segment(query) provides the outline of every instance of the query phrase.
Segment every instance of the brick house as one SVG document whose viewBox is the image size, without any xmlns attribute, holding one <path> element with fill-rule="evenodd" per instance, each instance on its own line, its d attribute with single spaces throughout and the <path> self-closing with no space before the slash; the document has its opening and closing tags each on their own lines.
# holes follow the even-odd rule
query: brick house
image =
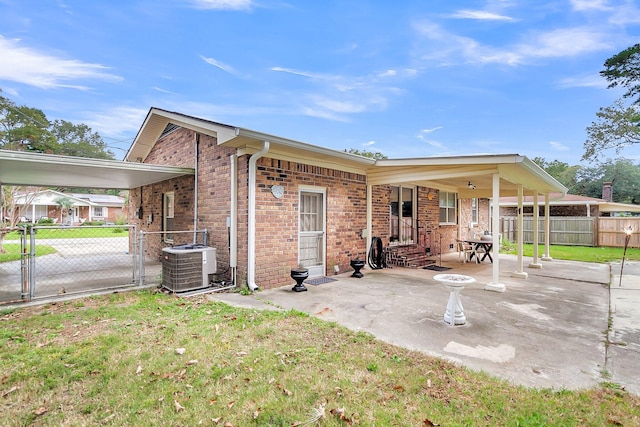
<svg viewBox="0 0 640 427">
<path fill-rule="evenodd" d="M 16 200 L 16 206 L 19 211 L 19 216 L 23 222 L 30 222 L 35 223 L 44 218 L 49 218 L 58 223 L 81 224 L 88 221 L 115 222 L 119 217 L 124 215 L 125 199 L 119 196 L 103 194 L 65 193 L 49 189 L 19 195 Z M 69 199 L 71 207 L 63 213 L 58 203 L 59 199 Z"/>
<path fill-rule="evenodd" d="M 310 277 L 350 271 L 350 261 L 355 258 L 366 258 L 374 236 L 386 247 L 414 246 L 431 255 L 455 250 L 455 240 L 492 228 L 498 222 L 498 209 L 489 201 L 527 191 L 544 194 L 554 191 L 564 191 L 564 187 L 525 157 L 513 154 L 501 155 L 376 160 L 156 108 L 151 108 L 124 161 L 194 169 L 194 173 L 130 189 L 129 223 L 137 223 L 142 231 L 161 231 L 207 229 L 210 236 L 208 245 L 216 247 L 219 270 L 229 271 L 230 279 L 251 289 L 274 287 L 291 283 L 290 269 L 301 265 L 309 269 Z M 163 242 L 147 246 L 148 255 L 160 257 Z M 498 280 L 497 261 L 494 265 L 494 282 Z"/>
</svg>

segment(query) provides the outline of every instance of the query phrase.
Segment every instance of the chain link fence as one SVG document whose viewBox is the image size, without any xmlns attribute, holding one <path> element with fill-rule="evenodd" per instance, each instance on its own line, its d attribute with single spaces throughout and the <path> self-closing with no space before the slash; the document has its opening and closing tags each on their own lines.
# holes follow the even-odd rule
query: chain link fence
<svg viewBox="0 0 640 427">
<path fill-rule="evenodd" d="M 208 245 L 208 234 L 206 230 L 161 232 L 139 232 L 134 225 L 98 226 L 34 226 L 0 230 L 4 235 L 3 245 L 4 253 L 0 253 L 0 304 L 17 303 L 72 294 L 86 294 L 136 286 L 162 286 L 162 249 L 168 247 L 178 247 L 182 245 Z M 211 286 L 215 287 L 213 280 Z"/>
</svg>

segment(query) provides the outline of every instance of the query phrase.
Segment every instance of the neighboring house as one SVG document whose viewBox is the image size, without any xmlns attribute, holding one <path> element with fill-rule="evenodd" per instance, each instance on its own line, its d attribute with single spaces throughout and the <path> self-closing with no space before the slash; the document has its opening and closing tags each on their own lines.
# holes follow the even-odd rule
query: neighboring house
<svg viewBox="0 0 640 427">
<path fill-rule="evenodd" d="M 94 221 L 115 222 L 118 217 L 124 215 L 124 198 L 117 196 L 101 194 L 64 193 L 48 189 L 29 194 L 19 195 L 16 200 L 16 205 L 19 209 L 21 222 L 28 222 L 35 223 L 44 218 L 50 218 L 56 223 L 82 224 L 86 221 Z M 58 203 L 59 199 L 68 198 L 72 203 L 68 211 L 63 213 Z"/>
<path fill-rule="evenodd" d="M 153 232 L 205 229 L 210 233 L 209 245 L 217 248 L 218 271 L 229 271 L 231 280 L 252 290 L 291 283 L 290 269 L 299 266 L 309 268 L 310 277 L 350 271 L 350 259 L 367 257 L 374 237 L 378 237 L 385 247 L 415 246 L 431 254 L 456 250 L 455 240 L 493 229 L 499 223 L 499 208 L 488 200 L 524 192 L 544 194 L 567 190 L 528 158 L 515 154 L 376 160 L 152 107 L 125 158 L 128 163 L 190 168 L 195 172 L 130 189 L 129 221 L 137 224 L 140 231 Z M 164 242 L 147 241 L 146 254 L 160 259 L 163 245 L 180 243 L 169 238 Z M 494 283 L 498 285 L 498 260 L 493 263 Z"/>
<path fill-rule="evenodd" d="M 549 217 L 613 217 L 629 215 L 636 215 L 640 214 L 640 205 L 629 204 L 612 202 L 603 198 L 595 198 L 570 194 L 550 193 L 549 212 Z M 517 197 L 500 197 L 500 215 L 503 217 L 513 217 L 517 216 L 517 212 L 518 202 Z M 533 196 L 525 196 L 523 199 L 523 211 L 524 215 L 532 215 L 533 211 Z M 544 204 L 539 205 L 539 214 L 544 216 Z M 607 197 L 606 184 L 603 194 Z"/>
</svg>

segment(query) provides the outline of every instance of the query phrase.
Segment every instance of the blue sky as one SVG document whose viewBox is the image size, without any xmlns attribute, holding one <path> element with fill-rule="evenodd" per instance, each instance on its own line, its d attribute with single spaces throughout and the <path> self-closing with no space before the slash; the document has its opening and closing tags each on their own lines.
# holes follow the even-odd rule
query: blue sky
<svg viewBox="0 0 640 427">
<path fill-rule="evenodd" d="M 608 57 L 640 41 L 640 6 L 636 1 L 616 0 L 361 1 L 353 0 L 293 1 L 269 0 L 122 0 L 100 1 L 74 0 L 0 0 L 0 89 L 16 103 L 42 109 L 50 120 L 61 119 L 87 124 L 100 133 L 111 146 L 128 149 L 150 107 L 157 107 L 340 150 L 351 148 L 379 151 L 392 158 L 491 153 L 515 153 L 579 165 L 588 126 L 599 108 L 610 105 L 623 92 L 610 89 L 598 73 Z M 622 155 L 640 160 L 640 148 L 629 148 Z M 120 159 L 124 150 L 113 150 Z"/>
</svg>

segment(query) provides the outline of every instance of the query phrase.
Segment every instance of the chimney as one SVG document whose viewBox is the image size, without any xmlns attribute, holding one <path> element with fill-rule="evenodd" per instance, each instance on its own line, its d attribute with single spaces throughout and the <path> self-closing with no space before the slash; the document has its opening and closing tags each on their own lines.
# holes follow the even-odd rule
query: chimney
<svg viewBox="0 0 640 427">
<path fill-rule="evenodd" d="M 612 202 L 612 182 L 605 182 L 603 183 L 602 194 L 602 199 L 606 201 L 607 202 Z"/>
</svg>

